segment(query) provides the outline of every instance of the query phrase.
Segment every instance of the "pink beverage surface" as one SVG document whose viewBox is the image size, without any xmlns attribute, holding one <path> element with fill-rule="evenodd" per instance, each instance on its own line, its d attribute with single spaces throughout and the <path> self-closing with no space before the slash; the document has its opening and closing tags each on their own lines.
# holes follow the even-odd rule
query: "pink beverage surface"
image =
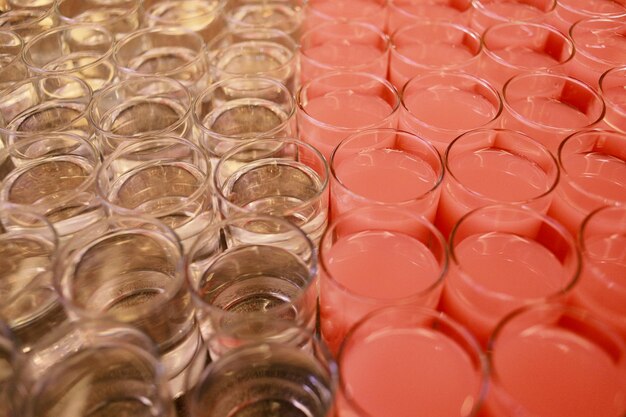
<svg viewBox="0 0 626 417">
<path fill-rule="evenodd" d="M 493 367 L 499 378 L 499 384 L 519 403 L 524 405 L 531 415 L 538 417 L 615 417 L 622 416 L 626 402 L 624 380 L 609 354 L 587 339 L 567 330 L 543 326 L 536 326 L 526 330 L 516 338 L 502 340 L 495 346 L 493 356 Z"/>
<path fill-rule="evenodd" d="M 552 56 L 544 52 L 534 50 L 530 48 L 520 47 L 510 47 L 492 52 L 496 55 L 503 61 L 513 66 L 517 66 L 521 68 L 531 69 L 552 68 L 560 63 Z"/>
<path fill-rule="evenodd" d="M 534 122 L 549 127 L 568 129 L 572 130 L 587 126 L 591 122 L 586 115 L 577 108 L 552 98 L 534 97 L 528 97 L 528 98 L 509 103 L 517 113 Z"/>
<path fill-rule="evenodd" d="M 493 1 L 485 5 L 485 8 L 493 15 L 498 16 L 500 21 L 528 21 L 540 19 L 544 13 L 544 12 L 537 8 L 520 1 Z"/>
<path fill-rule="evenodd" d="M 317 46 L 306 50 L 305 55 L 311 59 L 325 65 L 329 66 L 344 67 L 357 66 L 369 63 L 382 56 L 382 52 L 376 46 L 359 44 L 343 44 L 330 43 Z"/>
<path fill-rule="evenodd" d="M 401 55 L 421 65 L 428 66 L 445 66 L 465 62 L 469 60 L 474 56 L 470 50 L 464 45 L 452 44 L 433 41 L 426 43 L 414 43 L 396 47 L 396 51 Z"/>
<path fill-rule="evenodd" d="M 463 417 L 469 415 L 476 401 L 480 388 L 480 374 L 474 367 L 468 354 L 451 339 L 441 333 L 425 329 L 399 330 L 392 333 L 380 334 L 373 334 L 360 344 L 354 346 L 343 358 L 340 369 L 346 385 L 347 391 L 370 416 L 414 417 L 418 416 L 441 417 Z"/>
<path fill-rule="evenodd" d="M 334 18 L 357 19 L 361 17 L 375 15 L 381 16 L 383 9 L 382 3 L 370 0 L 320 0 L 318 1 L 310 2 L 309 6 L 328 16 L 332 16 Z"/>
<path fill-rule="evenodd" d="M 437 174 L 427 162 L 411 154 L 397 150 L 385 149 L 369 149 L 351 155 L 344 160 L 335 168 L 336 176 L 346 188 L 359 195 L 378 202 L 393 203 L 406 201 L 419 198 L 432 189 L 438 180 Z"/>
<path fill-rule="evenodd" d="M 481 341 L 485 342 L 499 321 L 507 314 L 530 300 L 537 300 L 556 293 L 567 285 L 570 278 L 555 255 L 539 243 L 515 234 L 494 232 L 469 236 L 456 246 L 455 255 L 461 266 L 450 273 L 455 275 L 447 280 L 443 296 L 443 310 L 470 328 Z M 461 277 L 459 269 L 466 275 Z M 470 285 L 464 282 L 471 281 Z"/>
<path fill-rule="evenodd" d="M 319 121 L 333 126 L 347 128 L 359 128 L 379 123 L 391 114 L 392 108 L 390 104 L 380 97 L 356 93 L 351 91 L 342 91 L 338 92 L 332 92 L 319 97 L 311 98 L 306 105 L 306 112 L 312 117 Z"/>
</svg>

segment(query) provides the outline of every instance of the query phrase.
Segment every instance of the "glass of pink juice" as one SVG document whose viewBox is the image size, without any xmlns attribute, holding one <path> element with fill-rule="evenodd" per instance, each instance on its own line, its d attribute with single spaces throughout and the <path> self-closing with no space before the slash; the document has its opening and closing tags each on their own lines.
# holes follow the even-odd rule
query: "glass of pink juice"
<svg viewBox="0 0 626 417">
<path fill-rule="evenodd" d="M 574 57 L 574 45 L 568 37 L 552 27 L 546 24 L 527 22 L 507 22 L 495 25 L 486 30 L 483 36 L 483 52 L 480 66 L 482 75 L 496 87 L 500 90 L 506 81 L 518 73 L 540 70 L 544 70 L 552 72 L 564 72 L 564 66 Z"/>
<path fill-rule="evenodd" d="M 626 16 L 626 5 L 623 1 L 619 0 L 558 0 L 555 9 L 548 17 L 547 22 L 558 29 L 564 34 L 568 34 L 571 26 L 579 20 L 587 18 L 603 18 L 620 19 Z"/>
<path fill-rule="evenodd" d="M 399 94 L 393 85 L 384 79 L 368 73 L 340 71 L 320 76 L 302 85 L 296 96 L 298 110 L 296 115 L 300 139 L 315 146 L 328 161 L 333 150 L 345 137 L 362 130 L 372 128 L 395 128 L 397 124 L 397 112 L 400 102 Z"/>
<path fill-rule="evenodd" d="M 580 257 L 575 241 L 563 227 L 552 219 L 525 206 L 513 205 L 493 205 L 477 209 L 464 216 L 456 225 L 449 240 L 450 254 L 450 269 L 445 283 L 440 306 L 443 311 L 467 327 L 477 338 L 484 345 L 500 320 L 517 308 L 530 303 L 548 300 L 558 300 L 567 295 L 578 277 L 580 266 Z"/>
<path fill-rule="evenodd" d="M 457 71 L 425 73 L 410 79 L 405 85 L 402 91 L 402 102 L 398 125 L 400 129 L 413 133 L 429 141 L 443 155 L 450 142 L 461 134 L 473 129 L 494 126 L 501 113 L 502 104 L 499 94 L 489 83 L 482 79 L 472 75 Z"/>
<path fill-rule="evenodd" d="M 434 221 L 437 208 L 444 171 L 442 160 L 437 150 L 429 143 L 423 139 L 410 133 L 391 129 L 370 129 L 351 135 L 340 143 L 331 156 L 331 210 L 333 218 L 358 207 L 373 205 L 387 205 L 400 210 L 405 210 L 423 215 L 430 221 Z"/>
<path fill-rule="evenodd" d="M 518 74 L 506 82 L 503 88 L 504 109 L 501 120 L 501 127 L 520 131 L 540 142 L 556 155 L 560 143 L 569 135 L 576 131 L 590 127 L 601 121 L 604 115 L 604 102 L 598 93 L 589 85 L 575 78 L 564 75 L 542 71 Z"/>
<path fill-rule="evenodd" d="M 459 219 L 473 209 L 488 205 L 501 203 L 525 205 L 539 212 L 546 213 L 551 203 L 553 192 L 558 182 L 559 172 L 557 161 L 544 146 L 520 132 L 503 129 L 478 129 L 463 134 L 453 141 L 446 151 L 445 164 L 447 173 L 442 188 L 435 224 L 446 238 Z"/>
<path fill-rule="evenodd" d="M 556 6 L 557 0 L 474 0 L 470 12 L 470 26 L 479 33 L 482 34 L 490 27 L 496 24 L 506 22 L 544 22 Z"/>
<path fill-rule="evenodd" d="M 479 58 L 482 48 L 482 43 L 479 35 L 468 27 L 459 24 L 443 21 L 429 21 L 425 20 L 399 29 L 391 36 L 392 49 L 390 54 L 389 71 L 389 80 L 400 90 L 408 80 L 419 74 L 426 72 L 441 70 L 457 70 L 472 73 L 478 69 Z"/>
<path fill-rule="evenodd" d="M 445 240 L 433 225 L 424 217 L 414 213 L 383 206 L 369 206 L 350 211 L 332 221 L 320 243 L 320 288 L 319 307 L 321 335 L 332 351 L 336 353 L 349 328 L 369 313 L 381 307 L 400 304 L 435 308 L 438 304 L 444 277 L 447 271 L 448 260 Z"/>
<path fill-rule="evenodd" d="M 304 83 L 318 76 L 337 70 L 349 70 L 370 73 L 385 79 L 387 75 L 390 44 L 388 36 L 380 29 L 370 24 L 356 21 L 331 21 L 312 28 L 301 36 L 299 49 L 301 82 Z"/>
<path fill-rule="evenodd" d="M 490 387 L 483 409 L 484 417 L 532 416 L 537 417 L 621 417 L 626 409 L 626 346 L 613 329 L 588 312 L 553 303 L 529 306 L 516 311 L 500 323 L 489 343 L 491 372 Z"/>
<path fill-rule="evenodd" d="M 316 27 L 325 22 L 336 20 L 355 20 L 371 24 L 377 27 L 381 30 L 385 30 L 387 10 L 387 0 L 309 0 L 306 7 L 304 24 L 305 30 Z"/>
<path fill-rule="evenodd" d="M 404 306 L 393 306 L 373 312 L 353 326 L 341 347 L 338 359 L 340 379 L 337 400 L 337 416 L 383 417 L 387 416 L 404 417 L 426 416 L 437 417 L 468 417 L 476 415 L 484 397 L 488 378 L 486 359 L 475 339 L 466 329 L 442 313 L 429 309 Z"/>
<path fill-rule="evenodd" d="M 591 18 L 578 21 L 572 26 L 569 33 L 576 49 L 576 54 L 568 66 L 570 75 L 583 81 L 595 88 L 599 86 L 599 79 L 602 74 L 609 69 L 626 63 L 626 22 L 607 18 Z"/>
<path fill-rule="evenodd" d="M 599 83 L 599 90 L 606 106 L 605 116 L 603 121 L 611 128 L 621 132 L 626 133 L 626 94 L 623 93 L 626 91 L 626 65 L 617 67 L 607 70 L 600 78 Z"/>
<path fill-rule="evenodd" d="M 469 12 L 471 5 L 471 1 L 467 0 L 438 0 L 434 1 L 428 0 L 389 0 L 387 7 L 388 11 L 387 33 L 391 34 L 402 27 L 410 25 L 419 20 L 440 20 L 462 24 L 467 24 Z"/>
<path fill-rule="evenodd" d="M 584 218 L 592 211 L 606 205 L 626 204 L 626 134 L 605 130 L 584 130 L 576 133 L 567 138 L 559 148 L 558 159 L 561 172 L 561 179 L 557 188 L 548 214 L 556 219 L 568 229 L 572 235 L 576 236 Z"/>
</svg>

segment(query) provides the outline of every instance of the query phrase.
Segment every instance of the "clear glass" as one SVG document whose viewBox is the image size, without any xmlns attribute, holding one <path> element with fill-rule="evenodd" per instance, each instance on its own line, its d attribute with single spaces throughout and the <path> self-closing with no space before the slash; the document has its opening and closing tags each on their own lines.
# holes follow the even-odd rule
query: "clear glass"
<svg viewBox="0 0 626 417">
<path fill-rule="evenodd" d="M 387 33 L 393 34 L 397 30 L 401 28 L 412 24 L 419 20 L 440 20 L 457 23 L 464 25 L 468 24 L 469 16 L 469 12 L 471 9 L 471 0 L 438 0 L 434 1 L 428 0 L 389 0 L 387 6 L 388 12 Z"/>
<path fill-rule="evenodd" d="M 9 31 L 0 31 L 0 92 L 9 89 L 16 83 L 28 78 L 28 72 L 21 56 L 24 44 L 20 36 L 13 32 Z"/>
<path fill-rule="evenodd" d="M 604 18 L 620 20 L 626 17 L 626 4 L 620 0 L 597 0 L 593 1 L 583 0 L 558 0 L 555 9 L 549 16 L 548 23 L 560 30 L 562 33 L 567 35 L 572 25 L 578 21 L 587 18 Z"/>
<path fill-rule="evenodd" d="M 12 333 L 5 323 L 0 322 L 0 412 L 0 416 L 5 417 L 10 417 L 15 415 L 13 396 L 14 389 L 16 381 L 16 369 L 21 358 L 21 354 L 18 350 L 17 344 Z"/>
<path fill-rule="evenodd" d="M 253 214 L 233 217 L 207 228 L 198 239 L 186 257 L 186 271 L 204 340 L 209 340 L 217 332 L 223 337 L 228 335 L 232 341 L 249 340 L 260 335 L 266 338 L 279 337 L 284 328 L 275 326 L 276 320 L 288 320 L 295 326 L 300 326 L 312 331 L 315 327 L 317 295 L 317 260 L 315 247 L 311 241 L 298 227 L 281 218 L 263 215 Z"/>
<path fill-rule="evenodd" d="M 23 56 L 24 61 L 31 72 L 36 75 L 53 76 L 72 75 L 85 81 L 94 92 L 105 88 L 114 82 L 116 75 L 116 69 L 111 59 L 114 41 L 114 37 L 103 26 L 87 23 L 62 26 L 44 32 L 30 40 L 24 47 Z"/>
<path fill-rule="evenodd" d="M 0 30 L 9 30 L 14 32 L 20 36 L 25 43 L 29 42 L 33 37 L 57 25 L 57 19 L 52 7 L 46 8 L 26 8 L 9 10 L 0 14 Z"/>
<path fill-rule="evenodd" d="M 115 84 L 103 90 L 95 97 L 90 106 L 88 116 L 91 125 L 95 128 L 99 147 L 105 156 L 111 153 L 125 140 L 140 141 L 147 136 L 162 135 L 171 135 L 189 138 L 193 138 L 193 124 L 190 119 L 191 105 L 191 94 L 180 82 L 164 77 L 146 76 L 132 78 Z"/>
<path fill-rule="evenodd" d="M 320 331 L 323 338 L 333 352 L 337 352 L 349 329 L 366 315 L 382 307 L 393 305 L 403 305 L 422 306 L 435 309 L 438 303 L 448 267 L 448 256 L 445 239 L 426 218 L 410 211 L 403 211 L 387 206 L 370 206 L 352 210 L 333 220 L 323 237 L 319 250 L 320 254 Z"/>
<path fill-rule="evenodd" d="M 282 30 L 296 40 L 300 39 L 300 32 L 307 0 L 232 0 L 227 3 L 225 13 L 225 17 L 228 30 L 236 30 L 246 28 L 253 28 L 258 27 L 276 29 Z"/>
<path fill-rule="evenodd" d="M 223 13 L 227 0 L 143 0 L 143 25 L 149 27 L 161 26 L 172 27 L 182 27 L 198 33 L 207 42 L 213 39 L 225 26 Z"/>
<path fill-rule="evenodd" d="M 470 26 L 479 33 L 482 34 L 493 25 L 504 22 L 530 22 L 541 23 L 546 21 L 553 12 L 558 0 L 473 0 L 470 12 Z"/>
<path fill-rule="evenodd" d="M 601 77 L 599 81 L 599 91 L 605 103 L 606 109 L 603 122 L 611 128 L 626 134 L 626 99 L 624 92 L 626 89 L 626 65 L 609 69 Z"/>
<path fill-rule="evenodd" d="M 317 246 L 328 220 L 328 198 L 329 173 L 327 161 L 314 147 L 300 141 L 291 139 L 267 139 L 254 140 L 233 149 L 223 155 L 215 168 L 214 185 L 222 215 L 227 218 L 243 213 L 255 213 L 283 217 L 302 229 Z"/>
<path fill-rule="evenodd" d="M 369 129 L 351 135 L 339 143 L 330 157 L 331 179 L 331 210 L 333 218 L 359 207 L 383 205 L 420 214 L 433 221 L 439 200 L 444 172 L 443 162 L 439 153 L 432 145 L 423 139 L 410 133 L 393 129 Z"/>
<path fill-rule="evenodd" d="M 0 95 L 0 134 L 5 145 L 39 134 L 65 131 L 77 134 L 85 138 L 90 138 L 92 130 L 86 118 L 87 109 L 92 97 L 92 90 L 85 82 L 75 77 L 62 75 L 54 76 L 41 75 L 15 83 Z"/>
<path fill-rule="evenodd" d="M 201 148 L 187 140 L 175 137 L 146 137 L 140 141 L 123 143 L 104 160 L 97 174 L 97 193 L 110 212 L 128 215 L 147 215 L 158 219 L 172 229 L 179 237 L 184 249 L 189 249 L 200 232 L 215 220 L 217 215 L 214 208 L 211 184 L 212 178 L 212 168 L 207 153 Z"/>
<path fill-rule="evenodd" d="M 30 9 L 42 9 L 46 10 L 50 9 L 53 5 L 55 0 L 5 0 L 11 10 Z"/>
<path fill-rule="evenodd" d="M 152 75 L 172 78 L 184 85 L 194 95 L 206 88 L 210 83 L 210 79 L 205 41 L 195 32 L 181 28 L 171 27 L 156 27 L 136 31 L 118 41 L 114 49 L 113 58 L 120 79 L 127 79 L 131 77 Z"/>
<path fill-rule="evenodd" d="M 95 23 L 103 26 L 118 40 L 139 28 L 142 11 L 142 0 L 57 0 L 55 3 L 55 11 L 59 21 L 65 24 L 88 23 Z"/>
<path fill-rule="evenodd" d="M 307 6 L 305 10 L 305 17 L 304 26 L 306 30 L 316 27 L 323 23 L 335 20 L 353 20 L 371 24 L 377 27 L 381 30 L 385 30 L 387 10 L 387 0 L 308 0 Z"/>
<path fill-rule="evenodd" d="M 399 415 L 468 417 L 477 415 L 487 390 L 488 378 L 487 360 L 473 336 L 463 327 L 443 314 L 434 310 L 407 306 L 395 306 L 379 310 L 368 315 L 353 326 L 341 348 L 338 360 L 340 376 L 340 386 L 337 403 L 337 416 L 381 417 L 391 415 Z"/>
<path fill-rule="evenodd" d="M 524 206 L 514 205 L 490 205 L 471 211 L 457 222 L 449 239 L 450 255 L 450 270 L 445 283 L 440 306 L 441 310 L 468 328 L 484 346 L 500 320 L 519 307 L 536 302 L 563 302 L 577 281 L 581 265 L 580 255 L 575 241 L 565 228 L 553 219 Z"/>
<path fill-rule="evenodd" d="M 486 205 L 502 203 L 523 205 L 545 214 L 553 199 L 555 189 L 559 181 L 559 167 L 555 157 L 542 145 L 530 137 L 520 132 L 503 129 L 478 129 L 467 132 L 455 139 L 448 148 L 445 156 L 446 176 L 442 190 L 435 224 L 447 238 L 458 220 L 470 211 Z"/>
</svg>

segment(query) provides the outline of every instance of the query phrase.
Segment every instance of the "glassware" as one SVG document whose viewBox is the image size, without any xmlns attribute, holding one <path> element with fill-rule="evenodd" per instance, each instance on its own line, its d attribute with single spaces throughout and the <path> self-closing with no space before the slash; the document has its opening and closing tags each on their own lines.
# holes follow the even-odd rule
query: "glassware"
<svg viewBox="0 0 626 417">
<path fill-rule="evenodd" d="M 0 91 L 9 89 L 16 83 L 28 78 L 28 71 L 22 59 L 23 41 L 16 33 L 9 31 L 0 31 Z"/>
<path fill-rule="evenodd" d="M 16 368 L 21 358 L 16 342 L 8 326 L 4 323 L 0 323 L 0 412 L 0 416 L 5 417 L 10 417 L 16 415 L 13 405 L 12 397 L 14 392 Z"/>
<path fill-rule="evenodd" d="M 554 10 L 558 0 L 540 0 L 532 1 L 516 0 L 512 1 L 504 0 L 474 0 L 470 12 L 470 26 L 479 33 L 482 34 L 490 27 L 496 24 L 504 22 L 530 22 L 541 23 L 547 20 Z"/>
<path fill-rule="evenodd" d="M 226 26 L 228 30 L 236 30 L 244 28 L 252 28 L 257 27 L 277 29 L 281 30 L 288 34 L 295 40 L 299 39 L 304 13 L 307 2 L 306 0 L 232 0 L 227 3 L 225 13 Z"/>
<path fill-rule="evenodd" d="M 600 78 L 599 83 L 599 91 L 605 103 L 606 109 L 603 122 L 611 128 L 626 134 L 626 100 L 623 93 L 626 89 L 626 65 L 608 69 Z"/>
<path fill-rule="evenodd" d="M 381 30 L 385 30 L 387 12 L 386 8 L 387 0 L 309 0 L 305 12 L 305 20 L 304 25 L 306 30 L 316 27 L 323 23 L 335 20 L 353 20 L 371 24 L 377 27 Z"/>
<path fill-rule="evenodd" d="M 25 43 L 29 42 L 33 37 L 57 25 L 57 20 L 52 7 L 47 8 L 25 8 L 9 10 L 0 14 L 0 30 L 9 30 L 14 32 L 20 36 Z"/>
<path fill-rule="evenodd" d="M 149 27 L 161 26 L 172 27 L 182 27 L 197 32 L 207 42 L 214 38 L 224 27 L 225 23 L 223 17 L 224 8 L 226 4 L 226 0 L 143 0 L 143 25 Z"/>
<path fill-rule="evenodd" d="M 547 22 L 558 29 L 567 36 L 572 25 L 578 21 L 587 18 L 603 18 L 620 20 L 626 17 L 626 5 L 619 1 L 607 0 L 597 0 L 593 1 L 585 0 L 557 0 L 555 9 L 548 17 Z"/>
<path fill-rule="evenodd" d="M 117 40 L 139 29 L 142 12 L 142 0 L 137 0 L 57 0 L 54 5 L 54 9 L 59 21 L 65 24 L 90 23 L 98 24 L 104 26 Z"/>
<path fill-rule="evenodd" d="M 401 28 L 412 24 L 419 20 L 441 20 L 465 25 L 468 23 L 469 13 L 471 9 L 471 1 L 467 0 L 438 0 L 434 1 L 424 0 L 389 0 L 387 6 L 388 12 L 387 33 L 392 34 L 397 30 Z"/>
</svg>

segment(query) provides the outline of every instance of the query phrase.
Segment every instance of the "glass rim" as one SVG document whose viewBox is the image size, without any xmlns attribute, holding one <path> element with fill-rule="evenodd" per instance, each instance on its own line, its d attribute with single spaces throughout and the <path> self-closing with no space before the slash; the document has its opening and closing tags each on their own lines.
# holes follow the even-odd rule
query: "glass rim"
<svg viewBox="0 0 626 417">
<path fill-rule="evenodd" d="M 562 239 L 567 242 L 569 248 L 568 252 L 573 253 L 575 260 L 575 266 L 572 272 L 567 274 L 567 279 L 561 288 L 544 295 L 536 297 L 525 297 L 525 304 L 546 300 L 548 301 L 555 300 L 567 293 L 576 285 L 579 279 L 582 266 L 581 254 L 577 243 L 574 238 L 565 227 L 555 220 L 548 216 L 532 209 L 524 205 L 514 204 L 494 204 L 476 208 L 463 215 L 453 227 L 450 236 L 448 245 L 449 251 L 450 262 L 454 264 L 459 271 L 458 277 L 465 282 L 475 290 L 483 294 L 503 300 L 513 300 L 518 299 L 518 297 L 485 287 L 481 282 L 475 280 L 473 275 L 467 272 L 463 266 L 463 262 L 458 257 L 455 250 L 458 243 L 455 238 L 459 230 L 470 217 L 476 214 L 492 210 L 504 210 L 522 212 L 538 219 L 544 224 L 555 230 Z"/>
<path fill-rule="evenodd" d="M 327 192 L 329 185 L 329 180 L 330 176 L 328 163 L 318 149 L 311 145 L 298 139 L 289 137 L 280 137 L 276 138 L 258 138 L 242 144 L 230 149 L 221 156 L 215 167 L 212 184 L 219 201 L 225 204 L 230 208 L 239 212 L 252 214 L 257 212 L 251 210 L 245 209 L 239 205 L 232 203 L 223 192 L 223 184 L 221 184 L 218 175 L 220 170 L 229 158 L 244 150 L 248 147 L 256 145 L 260 143 L 276 143 L 290 145 L 294 145 L 300 148 L 305 148 L 313 154 L 322 164 L 324 175 L 319 177 L 322 181 L 320 189 L 308 200 L 288 209 L 279 216 L 288 216 L 319 202 Z M 238 171 L 249 164 L 261 161 L 266 158 L 252 160 L 247 162 L 226 178 L 229 179 Z"/>
<path fill-rule="evenodd" d="M 101 4 L 95 3 L 98 7 L 103 5 L 117 7 L 120 5 L 124 5 L 128 4 L 132 6 L 127 10 L 128 14 L 113 18 L 113 22 L 114 22 L 126 19 L 130 14 L 138 13 L 141 9 L 142 3 L 143 0 L 123 0 L 119 1 L 113 2 L 108 1 Z M 71 17 L 63 14 L 60 9 L 61 5 L 66 2 L 72 0 L 56 0 L 53 5 L 53 9 L 57 17 L 64 22 L 71 24 L 71 23 L 88 22 L 81 20 L 77 20 L 75 16 Z M 79 0 L 80 4 L 84 2 L 84 0 Z M 111 15 L 107 15 L 108 19 L 111 19 Z M 110 24 L 111 20 L 110 20 L 105 21 Z"/>
<path fill-rule="evenodd" d="M 54 16 L 54 10 L 53 6 L 48 8 L 31 8 L 15 9 L 4 12 L 0 15 L 0 27 L 4 27 L 5 22 L 9 22 L 8 30 L 14 31 L 28 29 L 32 25 L 42 21 L 47 18 Z M 27 16 L 32 18 L 20 21 L 14 24 L 8 19 L 15 16 Z"/>
<path fill-rule="evenodd" d="M 552 163 L 555 172 L 554 179 L 547 189 L 541 193 L 530 198 L 508 202 L 506 204 L 530 204 L 537 201 L 553 192 L 558 185 L 560 178 L 560 171 L 558 162 L 555 157 L 544 145 L 522 132 L 503 128 L 478 128 L 466 132 L 458 136 L 451 142 L 447 148 L 443 159 L 446 172 L 462 189 L 473 196 L 490 202 L 489 204 L 498 204 L 503 202 L 492 197 L 485 195 L 466 186 L 460 178 L 456 175 L 450 165 L 450 151 L 455 143 L 460 143 L 462 140 L 475 134 L 488 133 L 504 133 L 516 136 L 518 141 L 522 140 L 527 144 L 532 146 L 537 150 Z M 520 150 L 516 148 L 514 150 L 516 156 L 522 156 L 524 159 L 536 163 L 516 151 Z M 481 149 L 488 149 L 482 146 Z M 489 149 L 493 148 L 490 144 Z"/>
<path fill-rule="evenodd" d="M 593 27 L 595 23 L 611 24 L 613 30 L 611 32 L 616 35 L 615 29 L 620 27 L 626 29 L 626 22 L 621 22 L 615 18 L 603 17 L 588 17 L 579 20 L 572 24 L 569 29 L 568 32 L 569 37 L 574 45 L 576 45 L 576 53 L 581 55 L 595 63 L 608 64 L 612 66 L 612 67 L 621 65 L 625 62 L 619 60 L 615 61 L 612 61 L 599 57 L 592 53 L 593 49 L 593 46 L 589 47 L 585 41 L 584 48 L 577 44 L 577 32 L 582 27 L 586 24 L 591 24 Z M 602 43 L 602 47 L 606 47 L 606 43 Z M 626 16 L 626 8 L 625 10 L 624 16 Z"/>
<path fill-rule="evenodd" d="M 153 7 L 160 1 L 156 0 L 148 7 L 144 4 L 143 5 L 143 16 L 145 16 L 146 20 L 155 22 L 159 26 L 184 26 L 186 21 L 197 19 L 200 17 L 209 16 L 216 16 L 221 13 L 226 4 L 227 0 L 215 0 L 215 7 L 203 13 L 190 15 L 185 15 L 183 19 L 177 18 L 173 19 L 160 17 L 151 12 Z M 182 0 L 177 3 L 194 3 L 196 0 Z M 152 24 L 148 23 L 148 26 L 155 26 Z M 142 4 L 146 2 L 146 0 L 142 0 Z M 193 8 L 195 11 L 197 8 Z"/>
<path fill-rule="evenodd" d="M 404 8 L 403 6 L 412 4 L 411 1 L 386 0 L 388 1 L 387 6 L 389 10 L 392 10 L 396 13 L 400 14 L 404 17 L 415 19 L 429 19 L 424 16 L 420 14 L 415 14 Z M 467 7 L 463 10 L 453 7 L 451 8 L 458 10 L 460 14 L 463 14 L 470 10 L 472 1 L 470 0 L 466 0 Z M 445 2 L 446 5 L 450 5 L 453 2 L 449 0 Z M 448 22 L 452 22 L 454 20 L 445 20 Z M 396 31 L 401 28 L 402 27 L 397 27 Z"/>
<path fill-rule="evenodd" d="M 502 0 L 471 0 L 472 8 L 473 8 L 483 13 L 483 15 L 498 21 L 501 22 L 505 22 L 509 21 L 506 16 L 503 16 L 489 9 L 486 5 L 500 2 Z M 558 1 L 556 0 L 543 0 L 546 2 L 547 8 L 542 10 L 543 9 L 536 8 L 543 15 L 553 12 L 556 8 Z M 527 22 L 538 21 L 539 18 L 535 16 L 532 16 L 525 19 L 519 19 L 516 21 L 522 21 Z M 524 2 L 517 0 L 514 2 L 524 5 Z"/>
<path fill-rule="evenodd" d="M 361 15 L 356 17 L 350 18 L 343 18 L 332 15 L 325 12 L 314 6 L 316 2 L 309 0 L 307 0 L 307 12 L 319 18 L 329 21 L 339 21 L 358 20 L 363 21 L 368 18 L 375 17 L 372 15 Z M 368 0 L 368 3 L 374 3 L 379 5 L 381 10 L 383 10 L 387 4 L 388 0 Z"/>
<path fill-rule="evenodd" d="M 287 30 L 281 29 L 287 33 L 291 33 L 296 32 L 300 25 L 305 8 L 309 0 L 294 0 L 284 1 L 284 0 L 278 3 L 297 3 L 296 6 L 291 8 L 295 15 L 300 15 L 298 22 Z M 249 25 L 244 22 L 234 18 L 234 11 L 238 10 L 236 6 L 225 11 L 224 16 L 227 23 L 233 25 L 238 25 L 243 28 L 247 28 L 258 27 L 254 25 Z M 258 1 L 243 1 L 239 3 L 245 4 L 263 4 L 266 2 Z M 263 26 L 270 28 L 279 28 L 272 26 Z M 231 4 L 235 2 L 231 2 Z"/>
<path fill-rule="evenodd" d="M 308 81 L 299 88 L 295 95 L 295 100 L 298 114 L 306 118 L 309 122 L 326 130 L 337 132 L 354 132 L 366 129 L 376 128 L 393 117 L 399 109 L 402 101 L 397 89 L 387 80 L 375 75 L 363 72 L 349 71 L 333 71 L 314 78 Z M 314 83 L 326 79 L 338 76 L 343 76 L 348 74 L 366 79 L 370 82 L 376 82 L 383 86 L 389 92 L 394 96 L 395 103 L 391 106 L 390 112 L 382 119 L 378 122 L 355 128 L 353 127 L 335 126 L 331 124 L 317 119 L 308 113 L 303 102 L 309 100 L 302 97 L 307 89 Z M 342 87 L 339 90 L 346 88 Z"/>
<path fill-rule="evenodd" d="M 367 202 L 368 205 L 381 206 L 403 207 L 424 199 L 433 194 L 439 188 L 443 181 L 445 174 L 445 169 L 444 162 L 441 155 L 433 145 L 419 135 L 403 130 L 391 128 L 373 128 L 359 131 L 352 134 L 343 139 L 333 150 L 328 164 L 331 176 L 341 188 L 355 198 Z M 438 162 L 440 167 L 440 171 L 433 186 L 419 196 L 406 200 L 394 202 L 385 202 L 372 199 L 355 192 L 346 186 L 337 173 L 335 165 L 335 158 L 338 150 L 343 145 L 362 136 L 367 136 L 374 133 L 385 133 L 408 136 L 424 145 L 428 151 L 432 152 Z M 354 155 L 374 148 L 368 147 L 355 150 Z"/>
<path fill-rule="evenodd" d="M 557 8 L 562 8 L 568 11 L 568 12 L 577 14 L 578 16 L 593 17 L 621 18 L 626 16 L 626 6 L 622 12 L 610 13 L 600 13 L 596 11 L 586 10 L 581 10 L 578 6 L 574 5 L 568 3 L 569 0 L 557 0 Z"/>
<path fill-rule="evenodd" d="M 17 50 L 15 54 L 10 61 L 1 67 L 0 68 L 0 73 L 6 68 L 14 65 L 14 64 L 23 62 L 22 59 L 22 53 L 25 46 L 25 42 L 22 37 L 15 32 L 11 30 L 0 30 L 0 36 L 4 36 L 10 38 L 17 43 L 15 46 Z"/>
<path fill-rule="evenodd" d="M 579 244 L 581 252 L 581 256 L 586 257 L 587 251 L 587 244 L 586 233 L 592 222 L 605 213 L 614 211 L 621 212 L 626 216 L 626 206 L 618 205 L 604 205 L 593 210 L 588 214 L 587 214 L 582 222 L 577 235 L 577 243 Z M 623 229 L 626 233 L 626 224 Z"/>
<path fill-rule="evenodd" d="M 613 100 L 608 100 L 606 96 L 606 91 L 605 82 L 608 82 L 609 77 L 619 73 L 623 74 L 624 84 L 626 88 L 626 64 L 624 65 L 618 66 L 610 68 L 604 72 L 602 74 L 599 79 L 598 86 L 599 84 L 599 91 L 601 96 L 606 103 L 613 105 L 616 104 L 611 101 Z M 624 109 L 624 113 L 626 114 L 626 109 Z"/>
</svg>

